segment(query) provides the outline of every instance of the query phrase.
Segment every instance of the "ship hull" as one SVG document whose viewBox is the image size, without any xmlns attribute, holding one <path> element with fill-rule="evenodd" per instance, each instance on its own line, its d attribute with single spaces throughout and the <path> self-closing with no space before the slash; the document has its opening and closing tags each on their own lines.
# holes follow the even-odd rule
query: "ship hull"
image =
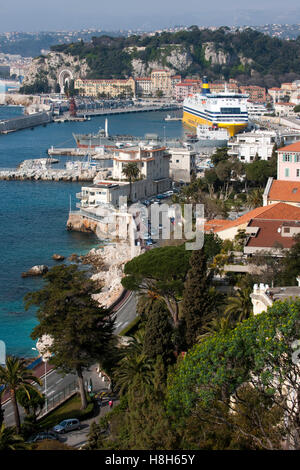
<svg viewBox="0 0 300 470">
<path fill-rule="evenodd" d="M 212 120 L 202 118 L 185 110 L 184 109 L 183 115 L 182 122 L 190 127 L 195 127 L 195 128 L 199 125 L 207 125 L 211 126 L 215 124 Z M 234 136 L 237 133 L 241 131 L 247 127 L 248 123 L 243 122 L 239 123 L 237 122 L 233 123 L 219 122 L 217 123 L 218 127 L 227 129 L 228 133 L 230 137 Z"/>
</svg>

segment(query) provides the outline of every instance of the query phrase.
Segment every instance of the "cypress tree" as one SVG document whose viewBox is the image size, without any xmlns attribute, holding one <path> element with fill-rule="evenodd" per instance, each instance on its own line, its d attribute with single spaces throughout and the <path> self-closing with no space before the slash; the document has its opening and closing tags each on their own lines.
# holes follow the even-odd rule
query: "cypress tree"
<svg viewBox="0 0 300 470">
<path fill-rule="evenodd" d="M 174 348 L 172 343 L 173 327 L 169 312 L 162 301 L 158 301 L 153 302 L 152 307 L 148 314 L 145 329 L 144 352 L 147 357 L 155 359 L 160 355 L 163 359 L 164 363 L 170 359 Z"/>
<path fill-rule="evenodd" d="M 212 300 L 210 290 L 211 274 L 207 272 L 207 260 L 203 248 L 200 250 L 194 250 L 190 258 L 190 268 L 188 272 L 183 296 L 182 311 L 186 327 L 186 342 L 188 347 L 192 347 L 199 335 L 204 324 L 212 310 Z"/>
</svg>

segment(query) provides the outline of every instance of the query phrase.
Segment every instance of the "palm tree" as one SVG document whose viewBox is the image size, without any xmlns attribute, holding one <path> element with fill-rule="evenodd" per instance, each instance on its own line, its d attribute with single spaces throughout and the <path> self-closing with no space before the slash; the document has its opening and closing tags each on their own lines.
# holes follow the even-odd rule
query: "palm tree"
<svg viewBox="0 0 300 470">
<path fill-rule="evenodd" d="M 247 207 L 251 209 L 258 208 L 256 207 L 261 207 L 263 204 L 263 189 L 259 188 L 253 190 L 248 194 L 247 199 Z"/>
<path fill-rule="evenodd" d="M 26 368 L 26 364 L 24 359 L 20 359 L 14 356 L 8 356 L 6 362 L 6 367 L 0 366 L 0 383 L 4 383 L 4 389 L 9 391 L 11 398 L 13 406 L 16 427 L 18 435 L 20 432 L 20 418 L 16 395 L 18 390 L 25 390 L 26 394 L 30 399 L 30 393 L 34 388 L 31 382 L 34 382 L 41 385 L 41 381 L 28 369 Z"/>
<path fill-rule="evenodd" d="M 236 295 L 228 298 L 228 305 L 224 312 L 224 314 L 236 321 L 240 322 L 250 317 L 253 309 L 252 304 L 251 297 L 250 299 L 251 287 L 246 287 L 248 288 L 240 289 L 237 291 Z"/>
<path fill-rule="evenodd" d="M 223 316 L 219 316 L 219 317 L 214 318 L 206 325 L 203 328 L 204 333 L 200 335 L 197 339 L 198 342 L 200 342 L 215 334 L 216 333 L 225 333 L 229 331 L 232 327 L 230 322 L 230 318 L 227 316 L 228 317 Z"/>
<path fill-rule="evenodd" d="M 15 433 L 15 430 L 11 427 L 5 427 L 4 423 L 3 422 L 0 428 L 0 451 L 9 450 L 22 450 L 26 449 L 26 445 L 22 437 Z"/>
<path fill-rule="evenodd" d="M 140 172 L 140 171 L 136 163 L 132 162 L 129 162 L 122 170 L 122 172 L 126 177 L 129 181 L 130 185 L 130 191 L 129 198 L 131 202 L 132 190 L 132 181 L 137 178 Z"/>
<path fill-rule="evenodd" d="M 134 383 L 142 385 L 151 385 L 153 380 L 153 361 L 146 356 L 143 351 L 144 335 L 144 331 L 140 330 L 132 339 L 128 347 L 126 348 L 124 357 L 119 362 L 114 374 L 115 381 L 116 385 L 120 392 L 122 394 L 128 390 L 128 387 Z"/>
</svg>

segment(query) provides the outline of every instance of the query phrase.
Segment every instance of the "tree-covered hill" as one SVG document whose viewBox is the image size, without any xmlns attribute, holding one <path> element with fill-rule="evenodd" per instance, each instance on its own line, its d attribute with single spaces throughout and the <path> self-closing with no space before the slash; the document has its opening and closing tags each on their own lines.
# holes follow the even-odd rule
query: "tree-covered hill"
<svg viewBox="0 0 300 470">
<path fill-rule="evenodd" d="M 133 76 L 138 76 L 149 72 L 158 65 L 167 67 L 183 75 L 206 75 L 212 80 L 234 78 L 238 79 L 241 83 L 262 85 L 268 87 L 276 86 L 281 82 L 293 80 L 300 77 L 300 37 L 295 40 L 282 40 L 268 36 L 250 28 L 240 32 L 230 32 L 228 28 L 224 27 L 214 31 L 208 30 L 200 30 L 195 26 L 191 26 L 188 31 L 184 30 L 174 33 L 165 32 L 151 36 L 109 37 L 111 36 L 94 37 L 90 43 L 79 42 L 71 44 L 52 46 L 53 51 L 66 53 L 86 59 L 90 69 L 89 78 L 109 78 Z"/>
</svg>

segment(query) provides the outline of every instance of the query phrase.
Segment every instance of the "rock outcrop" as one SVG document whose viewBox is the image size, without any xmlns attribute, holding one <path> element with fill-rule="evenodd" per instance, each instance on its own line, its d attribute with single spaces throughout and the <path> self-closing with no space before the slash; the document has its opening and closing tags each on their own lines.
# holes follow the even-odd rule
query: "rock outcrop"
<svg viewBox="0 0 300 470">
<path fill-rule="evenodd" d="M 81 60 L 76 56 L 69 55 L 64 53 L 54 52 L 50 52 L 47 56 L 43 56 L 33 59 L 33 60 L 25 76 L 22 85 L 31 85 L 41 79 L 46 79 L 50 87 L 54 90 L 57 83 L 60 70 L 65 69 L 70 70 L 74 78 L 74 79 L 86 76 L 89 71 L 88 65 L 85 59 Z"/>
<path fill-rule="evenodd" d="M 101 306 L 108 307 L 114 303 L 119 298 L 123 291 L 121 280 L 123 276 L 123 270 L 125 263 L 129 261 L 132 257 L 132 251 L 130 245 L 125 242 L 123 243 L 118 243 L 104 246 L 103 248 L 98 249 L 94 249 L 89 252 L 89 255 L 95 257 L 99 256 L 103 264 L 104 268 L 92 276 L 92 279 L 102 284 L 102 289 L 100 293 L 93 296 L 94 299 L 98 301 Z"/>
<path fill-rule="evenodd" d="M 136 58 L 132 58 L 131 64 L 133 71 L 133 77 L 138 77 L 149 76 L 152 70 L 163 68 L 167 68 L 173 73 L 184 72 L 192 64 L 193 60 L 189 49 L 181 46 L 172 45 L 165 48 L 159 48 L 160 54 L 158 59 L 154 61 L 145 62 L 141 59 Z"/>
<path fill-rule="evenodd" d="M 221 50 L 216 50 L 215 45 L 215 44 L 211 42 L 203 43 L 204 57 L 206 61 L 211 63 L 211 65 L 224 65 L 228 63 L 230 59 L 230 55 Z"/>
<path fill-rule="evenodd" d="M 38 265 L 34 266 L 27 271 L 22 273 L 22 277 L 23 277 L 42 276 L 48 272 L 48 266 L 44 265 Z"/>
<path fill-rule="evenodd" d="M 52 257 L 53 260 L 57 261 L 61 261 L 65 260 L 65 257 L 62 255 L 58 254 L 54 254 Z"/>
</svg>

